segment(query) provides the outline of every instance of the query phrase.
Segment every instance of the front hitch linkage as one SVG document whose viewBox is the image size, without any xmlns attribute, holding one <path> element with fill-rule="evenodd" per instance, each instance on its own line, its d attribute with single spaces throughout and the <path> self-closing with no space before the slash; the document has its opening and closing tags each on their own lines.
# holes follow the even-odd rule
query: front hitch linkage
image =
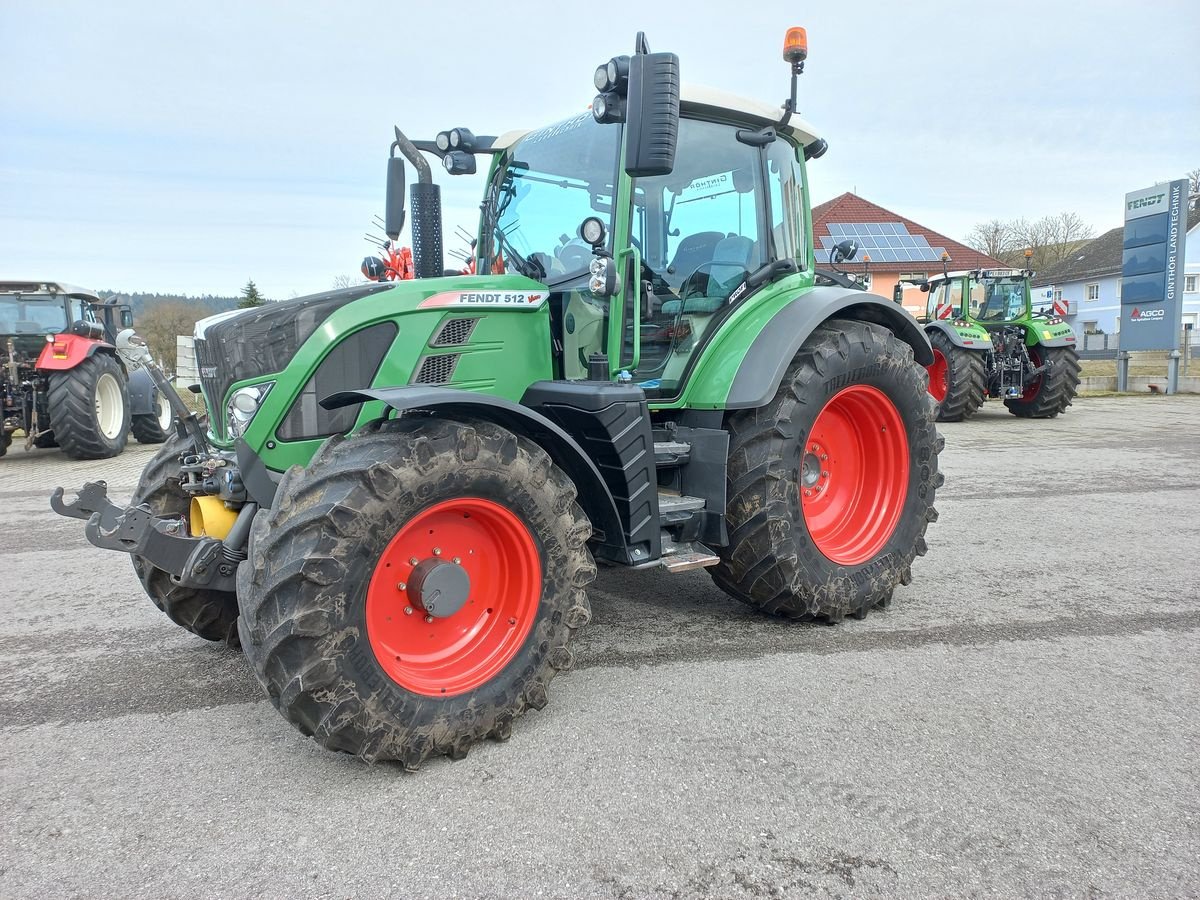
<svg viewBox="0 0 1200 900">
<path fill-rule="evenodd" d="M 192 537 L 182 534 L 183 524 L 179 518 L 156 516 L 146 503 L 121 509 L 108 500 L 106 482 L 86 482 L 73 501 L 64 501 L 64 488 L 56 488 L 51 497 L 51 506 L 59 515 L 86 520 L 85 532 L 89 541 L 97 547 L 133 554 L 143 558 L 149 563 L 171 574 L 174 582 L 184 587 L 209 589 L 234 592 L 237 562 L 224 552 L 224 542 L 208 537 Z"/>
</svg>

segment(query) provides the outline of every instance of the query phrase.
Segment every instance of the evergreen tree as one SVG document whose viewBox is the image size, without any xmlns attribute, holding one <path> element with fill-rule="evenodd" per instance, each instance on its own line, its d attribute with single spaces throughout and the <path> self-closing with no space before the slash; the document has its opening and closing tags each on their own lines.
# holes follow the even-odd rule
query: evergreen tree
<svg viewBox="0 0 1200 900">
<path fill-rule="evenodd" d="M 261 306 L 265 302 L 264 298 L 260 295 L 255 284 L 251 278 L 241 292 L 242 301 L 238 304 L 239 308 L 251 308 Z"/>
</svg>

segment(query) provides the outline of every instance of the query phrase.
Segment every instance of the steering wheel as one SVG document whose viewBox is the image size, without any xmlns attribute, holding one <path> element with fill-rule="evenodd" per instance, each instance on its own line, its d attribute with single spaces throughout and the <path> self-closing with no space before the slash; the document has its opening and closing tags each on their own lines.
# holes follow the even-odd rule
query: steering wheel
<svg viewBox="0 0 1200 900">
<path fill-rule="evenodd" d="M 566 272 L 570 273 L 587 270 L 593 257 L 592 249 L 577 238 L 557 247 L 554 252 L 555 257 L 563 266 Z"/>
</svg>

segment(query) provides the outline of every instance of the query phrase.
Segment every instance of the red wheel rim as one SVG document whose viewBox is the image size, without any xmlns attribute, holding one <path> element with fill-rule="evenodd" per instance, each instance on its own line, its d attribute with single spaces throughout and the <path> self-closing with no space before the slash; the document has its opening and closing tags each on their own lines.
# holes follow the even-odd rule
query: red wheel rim
<svg viewBox="0 0 1200 900">
<path fill-rule="evenodd" d="M 377 563 L 366 593 L 366 618 L 369 641 L 377 661 L 390 678 L 408 691 L 431 696 L 451 696 L 473 690 L 494 678 L 518 654 L 534 624 L 542 590 L 542 567 L 537 544 L 520 518 L 501 504 L 478 498 L 461 498 L 435 504 L 406 523 L 390 541 Z M 429 615 L 421 605 L 419 583 L 430 567 L 460 567 L 470 581 L 465 603 L 449 615 Z"/>
<path fill-rule="evenodd" d="M 893 402 L 880 389 L 867 385 L 853 385 L 838 392 L 824 405 L 812 427 L 802 455 L 799 483 L 801 506 L 807 530 L 819 551 L 834 563 L 846 566 L 858 565 L 876 557 L 894 532 L 907 496 L 910 467 L 908 445 L 901 418 Z"/>
<path fill-rule="evenodd" d="M 1041 387 L 1042 381 L 1042 374 L 1041 373 L 1026 385 L 1021 398 L 1023 402 L 1030 402 L 1036 399 Z M 1043 362 L 1042 356 L 1039 352 L 1037 347 L 1028 347 L 1027 352 L 1034 367 L 1042 366 Z"/>
<path fill-rule="evenodd" d="M 928 382 L 928 391 L 935 400 L 940 404 L 948 394 L 948 362 L 944 354 L 938 348 L 933 348 L 933 363 L 927 369 L 929 377 Z"/>
</svg>

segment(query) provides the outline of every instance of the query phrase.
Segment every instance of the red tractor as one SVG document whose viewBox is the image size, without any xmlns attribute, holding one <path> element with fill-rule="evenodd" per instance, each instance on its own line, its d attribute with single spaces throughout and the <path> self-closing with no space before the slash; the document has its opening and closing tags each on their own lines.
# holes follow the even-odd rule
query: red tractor
<svg viewBox="0 0 1200 900">
<path fill-rule="evenodd" d="M 97 459 L 115 456 L 123 450 L 131 431 L 141 443 L 161 443 L 166 440 L 171 418 L 170 407 L 144 371 L 128 364 L 118 350 L 118 334 L 133 323 L 129 306 L 106 300 L 87 290 L 56 282 L 0 282 L 0 457 L 6 453 L 17 430 L 24 432 L 26 448 L 58 446 L 73 459 Z"/>
</svg>

